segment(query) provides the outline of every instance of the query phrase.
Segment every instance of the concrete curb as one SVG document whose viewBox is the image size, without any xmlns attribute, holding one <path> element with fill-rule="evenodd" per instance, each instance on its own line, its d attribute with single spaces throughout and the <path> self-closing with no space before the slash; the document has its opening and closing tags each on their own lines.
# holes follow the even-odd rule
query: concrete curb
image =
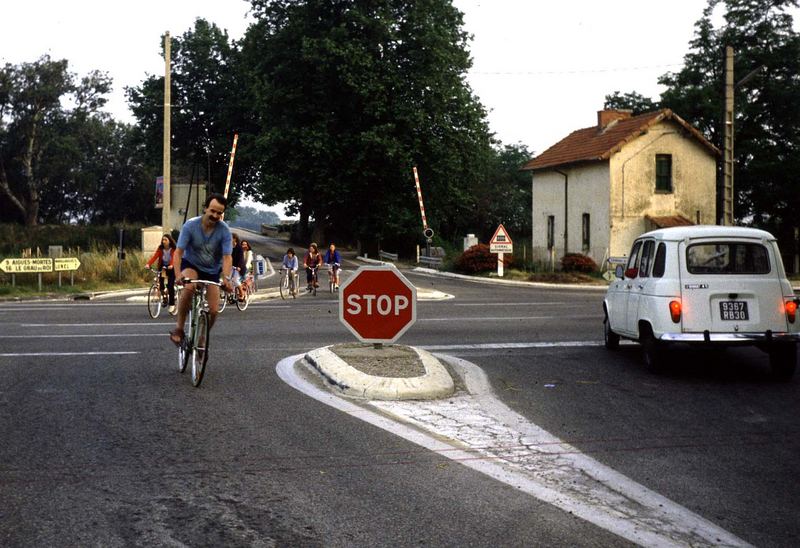
<svg viewBox="0 0 800 548">
<path fill-rule="evenodd" d="M 446 368 L 430 352 L 414 347 L 410 347 L 417 353 L 426 371 L 425 375 L 417 377 L 403 378 L 371 376 L 353 367 L 331 351 L 329 346 L 309 351 L 304 358 L 315 367 L 329 382 L 337 387 L 348 396 L 372 400 L 427 400 L 447 397 L 453 394 L 455 390 L 454 382 Z"/>
<path fill-rule="evenodd" d="M 559 284 L 539 282 L 531 282 L 512 280 L 505 280 L 494 278 L 486 278 L 441 271 L 434 269 L 423 267 L 416 267 L 412 270 L 415 272 L 443 277 L 461 279 L 479 283 L 495 284 L 512 286 L 533 287 L 538 287 L 554 289 L 560 288 L 567 289 L 577 289 L 593 291 L 607 291 L 608 286 L 594 286 L 579 284 Z"/>
</svg>

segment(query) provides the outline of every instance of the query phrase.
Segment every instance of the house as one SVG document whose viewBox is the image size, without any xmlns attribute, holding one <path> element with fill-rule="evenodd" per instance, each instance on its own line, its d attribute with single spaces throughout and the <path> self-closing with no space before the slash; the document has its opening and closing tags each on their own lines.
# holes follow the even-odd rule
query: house
<svg viewBox="0 0 800 548">
<path fill-rule="evenodd" d="M 592 257 L 601 267 L 608 257 L 626 255 L 634 239 L 642 233 L 655 228 L 695 224 L 715 224 L 716 192 L 716 161 L 721 152 L 697 130 L 668 108 L 635 116 L 625 110 L 605 110 L 597 112 L 597 125 L 575 131 L 526 164 L 522 169 L 532 172 L 533 240 L 532 259 L 545 262 L 556 261 L 566 253 L 582 253 Z"/>
</svg>

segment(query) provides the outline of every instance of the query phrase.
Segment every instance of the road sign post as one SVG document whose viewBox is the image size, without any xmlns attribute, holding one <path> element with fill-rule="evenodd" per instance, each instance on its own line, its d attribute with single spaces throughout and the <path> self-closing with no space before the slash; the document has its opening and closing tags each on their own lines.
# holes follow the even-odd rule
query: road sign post
<svg viewBox="0 0 800 548">
<path fill-rule="evenodd" d="M 392 266 L 363 266 L 352 277 L 343 283 L 340 289 L 339 312 L 339 319 L 361 342 L 377 344 L 393 343 L 416 322 L 416 288 Z"/>
<path fill-rule="evenodd" d="M 498 253 L 497 273 L 498 277 L 504 277 L 504 266 L 503 261 L 505 253 L 513 253 L 513 243 L 508 233 L 501 223 L 496 230 L 490 242 L 490 253 Z"/>
</svg>

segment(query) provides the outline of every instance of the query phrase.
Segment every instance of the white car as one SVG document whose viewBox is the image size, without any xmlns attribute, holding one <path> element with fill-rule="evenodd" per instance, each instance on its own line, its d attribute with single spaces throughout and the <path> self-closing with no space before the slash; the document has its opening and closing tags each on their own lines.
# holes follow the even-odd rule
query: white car
<svg viewBox="0 0 800 548">
<path fill-rule="evenodd" d="M 797 318 L 798 300 L 785 274 L 776 240 L 769 232 L 750 228 L 715 226 L 687 226 L 655 230 L 644 234 L 635 240 L 625 265 L 618 265 L 604 301 L 605 347 L 616 350 L 621 338 L 636 340 L 642 345 L 645 364 L 653 371 L 664 365 L 665 348 L 674 342 L 702 346 L 755 345 L 769 353 L 771 367 L 775 378 L 790 381 L 796 368 L 797 356 L 796 344 L 800 339 L 800 322 Z"/>
</svg>

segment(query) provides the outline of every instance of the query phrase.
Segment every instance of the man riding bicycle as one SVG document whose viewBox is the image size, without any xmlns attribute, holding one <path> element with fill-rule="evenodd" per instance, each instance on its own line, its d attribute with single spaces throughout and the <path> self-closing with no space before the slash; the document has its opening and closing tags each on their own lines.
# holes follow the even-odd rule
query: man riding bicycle
<svg viewBox="0 0 800 548">
<path fill-rule="evenodd" d="M 219 282 L 221 270 L 224 275 L 223 284 L 228 292 L 232 291 L 230 280 L 232 267 L 232 239 L 229 227 L 222 219 L 227 203 L 226 198 L 219 194 L 211 194 L 205 199 L 203 215 L 188 220 L 182 228 L 174 255 L 173 263 L 180 266 L 181 278 Z M 170 333 L 170 340 L 179 346 L 184 337 L 184 325 L 194 292 L 194 284 L 186 284 L 179 300 L 176 327 Z M 214 322 L 219 310 L 219 287 L 215 285 L 208 285 L 209 327 L 213 327 Z"/>
<path fill-rule="evenodd" d="M 339 286 L 339 271 L 341 264 L 341 258 L 340 254 L 336 249 L 335 243 L 331 243 L 323 258 L 324 263 L 328 265 L 332 270 L 336 286 Z"/>
</svg>

